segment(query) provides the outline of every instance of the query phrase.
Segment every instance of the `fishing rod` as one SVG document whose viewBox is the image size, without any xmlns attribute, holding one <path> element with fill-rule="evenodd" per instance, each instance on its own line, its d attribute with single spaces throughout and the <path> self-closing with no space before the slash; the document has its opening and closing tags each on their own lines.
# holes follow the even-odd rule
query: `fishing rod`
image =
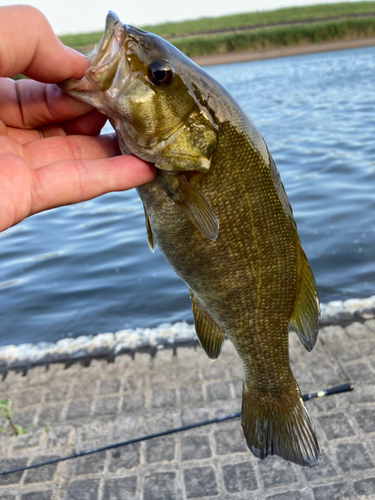
<svg viewBox="0 0 375 500">
<path fill-rule="evenodd" d="M 242 412 L 237 412 L 231 414 L 195 423 L 140 437 L 90 450 L 79 452 L 68 456 L 62 457 L 39 463 L 7 471 L 0 472 L 0 476 L 11 474 L 44 466 L 45 466 L 72 459 L 81 457 L 124 446 L 180 432 L 196 428 L 213 424 L 240 417 Z M 341 385 L 319 391 L 315 393 L 302 395 L 302 401 L 310 401 L 311 399 L 338 394 L 351 391 L 355 388 L 349 382 Z"/>
</svg>

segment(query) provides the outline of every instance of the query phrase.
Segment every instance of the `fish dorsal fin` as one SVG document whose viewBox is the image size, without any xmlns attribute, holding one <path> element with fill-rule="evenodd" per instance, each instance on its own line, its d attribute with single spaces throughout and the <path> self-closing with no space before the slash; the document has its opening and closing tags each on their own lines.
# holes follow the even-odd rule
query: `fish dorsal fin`
<svg viewBox="0 0 375 500">
<path fill-rule="evenodd" d="M 190 185 L 188 181 L 181 177 L 181 182 L 178 190 L 171 195 L 172 200 L 178 205 L 202 234 L 212 241 L 216 241 L 219 230 L 219 224 L 217 219 L 213 210 L 203 195 Z"/>
<path fill-rule="evenodd" d="M 143 205 L 145 217 L 145 222 L 147 234 L 147 239 L 149 247 L 152 252 L 154 252 L 155 248 L 155 246 L 153 236 L 149 219 L 145 206 Z"/>
<path fill-rule="evenodd" d="M 308 351 L 311 351 L 315 344 L 318 336 L 320 311 L 319 303 L 315 280 L 305 254 L 301 247 L 299 247 L 299 254 L 297 260 L 297 274 L 296 293 L 294 306 L 290 321 L 298 336 L 301 342 Z"/>
<path fill-rule="evenodd" d="M 192 308 L 194 317 L 195 329 L 199 340 L 204 350 L 210 359 L 214 360 L 218 358 L 220 354 L 224 340 L 224 333 L 217 325 L 197 300 L 193 293 L 190 291 L 190 295 L 192 302 Z"/>
</svg>

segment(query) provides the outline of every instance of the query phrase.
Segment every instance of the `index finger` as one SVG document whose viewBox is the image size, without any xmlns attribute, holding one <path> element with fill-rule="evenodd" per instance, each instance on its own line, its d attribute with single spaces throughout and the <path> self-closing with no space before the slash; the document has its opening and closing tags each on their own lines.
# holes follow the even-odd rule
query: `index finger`
<svg viewBox="0 0 375 500">
<path fill-rule="evenodd" d="M 13 76 L 19 73 L 45 83 L 56 83 L 69 78 L 81 78 L 88 65 L 87 59 L 77 52 L 63 45 L 53 32 L 52 28 L 42 13 L 33 7 L 24 5 L 0 7 L 0 76 Z M 17 37 L 17 33 L 23 35 Z"/>
</svg>

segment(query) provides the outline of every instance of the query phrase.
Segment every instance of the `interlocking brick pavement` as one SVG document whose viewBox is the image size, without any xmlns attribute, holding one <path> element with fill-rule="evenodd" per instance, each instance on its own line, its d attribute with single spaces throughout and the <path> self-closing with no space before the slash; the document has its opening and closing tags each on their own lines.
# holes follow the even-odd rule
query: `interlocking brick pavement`
<svg viewBox="0 0 375 500">
<path fill-rule="evenodd" d="M 304 469 L 275 457 L 259 462 L 247 451 L 238 419 L 143 442 L 32 470 L 0 477 L 0 500 L 174 500 L 219 498 L 225 500 L 296 500 L 375 499 L 375 320 L 364 323 L 354 323 L 346 327 L 330 326 L 321 330 L 318 342 L 311 354 L 306 352 L 294 333 L 290 334 L 290 354 L 293 370 L 303 393 L 351 381 L 355 387 L 354 392 L 313 400 L 307 403 L 315 423 L 322 451 L 320 465 L 312 469 Z M 240 362 L 230 343 L 226 341 L 224 350 L 217 362 L 211 362 L 200 348 L 178 348 L 175 354 L 170 350 L 160 350 L 155 357 L 137 352 L 134 359 L 126 355 L 119 355 L 111 364 L 104 360 L 93 360 L 88 368 L 76 363 L 67 368 L 61 364 L 30 369 L 26 375 L 10 371 L 0 385 L 0 399 L 7 397 L 14 402 L 13 422 L 26 428 L 27 435 L 15 437 L 0 436 L 0 472 L 120 441 L 239 411 L 241 399 L 242 373 Z"/>
</svg>

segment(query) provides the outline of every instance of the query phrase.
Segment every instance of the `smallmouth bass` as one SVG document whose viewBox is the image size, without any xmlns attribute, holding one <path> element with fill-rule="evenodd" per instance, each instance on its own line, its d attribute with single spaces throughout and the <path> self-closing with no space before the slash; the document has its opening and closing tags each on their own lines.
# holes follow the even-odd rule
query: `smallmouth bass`
<svg viewBox="0 0 375 500">
<path fill-rule="evenodd" d="M 274 454 L 304 467 L 317 465 L 320 453 L 312 421 L 302 401 L 299 388 L 290 368 L 288 348 L 288 322 L 292 324 L 305 348 L 311 351 L 316 341 L 318 332 L 319 306 L 314 278 L 300 243 L 290 205 L 273 160 L 261 135 L 251 121 L 224 88 L 172 45 L 155 35 L 122 23 L 111 11 L 107 17 L 105 34 L 88 57 L 91 63 L 83 79 L 63 82 L 60 86 L 71 95 L 94 106 L 108 117 L 117 134 L 122 154 L 131 153 L 155 164 L 157 171 L 155 180 L 136 189 L 144 205 L 149 248 L 158 246 L 174 270 L 189 288 L 197 335 L 204 350 L 212 360 L 219 356 L 226 334 L 235 346 L 244 367 L 242 413 L 242 428 L 249 449 L 259 460 Z"/>
</svg>

